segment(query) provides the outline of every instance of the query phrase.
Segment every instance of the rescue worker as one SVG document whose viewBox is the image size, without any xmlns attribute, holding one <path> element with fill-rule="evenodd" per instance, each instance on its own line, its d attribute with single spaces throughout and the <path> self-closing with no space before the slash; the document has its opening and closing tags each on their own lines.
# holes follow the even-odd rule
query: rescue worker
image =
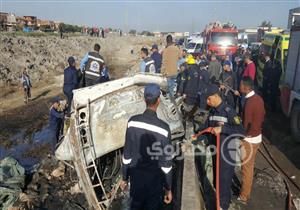
<svg viewBox="0 0 300 210">
<path fill-rule="evenodd" d="M 208 63 L 205 61 L 204 61 L 199 64 L 200 69 L 199 76 L 198 94 L 199 106 L 201 109 L 205 109 L 206 107 L 206 98 L 204 97 L 203 96 L 204 91 L 206 90 L 210 82 L 210 75 L 208 71 Z"/>
<path fill-rule="evenodd" d="M 251 192 L 256 155 L 262 141 L 262 128 L 265 114 L 264 103 L 263 99 L 259 95 L 254 92 L 254 83 L 250 77 L 244 77 L 241 82 L 240 87 L 241 93 L 245 94 L 246 99 L 244 108 L 242 116 L 243 121 L 243 125 L 245 129 L 246 134 L 246 138 L 243 139 L 241 143 L 242 161 L 241 169 L 242 175 L 242 184 L 240 194 L 238 200 L 245 204 L 249 200 Z"/>
<path fill-rule="evenodd" d="M 78 84 L 78 73 L 77 71 L 74 56 L 73 58 L 72 56 L 68 58 L 68 62 L 69 66 L 64 70 L 64 80 L 63 91 L 67 98 L 67 102 L 68 106 L 67 111 L 67 115 L 71 114 L 70 113 L 72 100 L 73 100 L 73 90 L 76 89 L 76 88 Z"/>
<path fill-rule="evenodd" d="M 56 145 L 59 141 L 60 134 L 61 134 L 63 130 L 64 120 L 64 110 L 61 110 L 60 107 L 60 98 L 58 97 L 54 97 L 51 101 L 52 105 L 50 109 L 49 123 L 50 137 L 52 145 L 52 154 L 54 154 Z"/>
<path fill-rule="evenodd" d="M 23 89 L 24 95 L 24 102 L 27 103 L 31 98 L 31 88 L 32 86 L 30 78 L 27 72 L 26 67 L 23 71 L 21 78 L 21 84 Z"/>
<path fill-rule="evenodd" d="M 184 79 L 185 82 L 183 91 L 183 95 L 184 101 L 187 106 L 186 105 L 185 110 L 189 112 L 194 106 L 196 103 L 198 95 L 199 81 L 200 74 L 200 70 L 197 64 L 196 65 L 196 61 L 193 56 L 194 55 L 188 55 L 186 60 L 187 66 L 186 74 L 184 74 L 185 78 Z"/>
<path fill-rule="evenodd" d="M 156 69 L 155 73 L 160 73 L 161 69 L 162 61 L 162 56 L 158 51 L 158 46 L 155 44 L 153 44 L 151 50 L 152 52 L 151 57 L 153 61 L 154 59 L 155 65 L 155 69 Z"/>
<path fill-rule="evenodd" d="M 270 99 L 270 89 L 272 76 L 273 62 L 271 60 L 269 52 L 264 54 L 265 62 L 263 73 L 263 84 L 262 91 L 265 103 L 269 103 Z"/>
<path fill-rule="evenodd" d="M 182 96 L 183 94 L 184 87 L 185 83 L 185 79 L 187 78 L 186 73 L 187 75 L 187 64 L 185 62 L 180 65 L 180 67 L 179 72 L 176 79 L 177 87 L 177 88 L 176 92 L 177 96 Z"/>
<path fill-rule="evenodd" d="M 220 134 L 220 142 L 222 150 L 221 151 L 219 147 L 220 161 L 220 174 L 219 178 L 220 188 L 220 206 L 222 210 L 228 210 L 230 205 L 231 197 L 231 187 L 232 179 L 234 175 L 236 152 L 234 148 L 236 138 L 232 138 L 229 136 L 236 135 L 242 135 L 244 132 L 241 122 L 240 118 L 237 114 L 236 111 L 224 102 L 221 96 L 218 86 L 213 84 L 208 87 L 206 93 L 207 100 L 207 104 L 210 108 L 209 115 L 205 124 L 205 128 L 213 127 L 212 132 L 217 135 Z M 210 136 L 211 144 L 214 145 L 216 144 L 214 136 Z M 214 179 L 214 183 L 216 183 L 216 176 Z"/>
<path fill-rule="evenodd" d="M 229 61 L 225 60 L 223 66 L 223 70 L 219 78 L 220 86 L 220 87 L 222 91 L 222 95 L 225 102 L 233 108 L 235 109 L 235 96 L 239 96 L 239 92 L 237 90 L 237 80 L 236 75 L 231 69 L 231 64 Z"/>
<path fill-rule="evenodd" d="M 80 64 L 80 68 L 83 73 L 84 71 L 85 86 L 91 86 L 100 83 L 101 78 L 101 74 L 103 70 L 104 62 L 103 58 L 99 53 L 101 48 L 99 44 L 95 44 L 94 47 L 94 51 L 92 52 L 87 53 L 82 60 Z"/>
<path fill-rule="evenodd" d="M 280 94 L 279 85 L 280 80 L 282 72 L 282 67 L 280 61 L 276 60 L 274 60 L 273 68 L 271 76 L 270 89 L 270 100 L 269 105 L 271 109 L 272 112 L 274 112 L 276 111 L 278 98 Z"/>
<path fill-rule="evenodd" d="M 171 135 L 169 127 L 166 123 L 158 118 L 156 112 L 160 102 L 160 87 L 155 84 L 148 84 L 144 90 L 144 97 L 147 108 L 143 114 L 136 115 L 130 118 L 128 122 L 123 156 L 122 175 L 123 179 L 120 186 L 123 190 L 127 187 L 127 182 L 130 181 L 131 210 L 159 210 L 162 204 L 163 198 L 165 203 L 169 204 L 172 200 L 171 184 L 172 180 L 172 154 L 167 152 L 167 148 L 172 148 L 171 141 Z"/>
<path fill-rule="evenodd" d="M 148 49 L 144 47 L 142 48 L 141 49 L 141 56 L 142 60 L 140 64 L 140 72 L 143 73 L 156 73 L 155 65 L 155 61 L 150 57 L 149 56 Z"/>
</svg>

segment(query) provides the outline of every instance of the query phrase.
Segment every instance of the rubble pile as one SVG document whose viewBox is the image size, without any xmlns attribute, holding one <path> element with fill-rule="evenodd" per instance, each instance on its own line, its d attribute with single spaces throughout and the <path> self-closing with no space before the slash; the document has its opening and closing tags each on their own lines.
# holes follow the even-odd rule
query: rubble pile
<svg viewBox="0 0 300 210">
<path fill-rule="evenodd" d="M 61 39 L 57 36 L 28 37 L 26 36 L 17 36 L 5 34 L 0 34 L 0 48 L 1 52 L 0 61 L 0 86 L 7 85 L 18 85 L 20 75 L 24 68 L 27 68 L 33 82 L 50 80 L 50 76 L 62 74 L 67 64 L 67 58 L 72 55 L 77 59 L 77 68 L 79 68 L 79 64 L 81 59 L 87 51 L 92 51 L 94 43 L 99 43 L 101 46 L 101 52 L 108 66 L 113 71 L 118 68 L 118 71 L 115 76 L 119 77 L 124 75 L 119 73 L 125 71 L 136 65 L 139 55 L 139 49 L 146 44 L 150 46 L 155 42 L 156 38 L 142 37 L 118 37 L 111 33 L 107 38 L 103 39 L 95 37 L 77 36 L 69 37 L 65 39 Z M 130 54 L 132 49 L 135 54 Z"/>
</svg>

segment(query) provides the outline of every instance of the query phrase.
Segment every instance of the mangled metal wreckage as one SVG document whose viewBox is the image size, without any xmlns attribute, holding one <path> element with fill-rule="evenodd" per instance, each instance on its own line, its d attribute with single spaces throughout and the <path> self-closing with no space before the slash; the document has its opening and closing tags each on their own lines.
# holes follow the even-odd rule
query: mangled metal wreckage
<svg viewBox="0 0 300 210">
<path fill-rule="evenodd" d="M 143 92 L 145 84 L 154 83 L 160 85 L 162 91 L 166 90 L 166 78 L 158 75 L 151 75 L 139 74 L 134 76 L 120 79 L 74 91 L 73 108 L 74 111 L 70 119 L 70 125 L 64 139 L 56 150 L 56 157 L 60 160 L 67 161 L 71 161 L 77 173 L 79 180 L 79 184 L 84 193 L 91 208 L 96 209 L 107 209 L 110 205 L 116 194 L 120 181 L 119 171 L 121 164 L 121 151 L 124 145 L 127 122 L 131 116 L 142 113 L 146 108 L 143 96 Z M 163 94 L 161 96 L 161 102 L 158 108 L 158 117 L 168 123 L 170 127 L 173 140 L 184 136 L 184 128 L 176 105 Z"/>
</svg>

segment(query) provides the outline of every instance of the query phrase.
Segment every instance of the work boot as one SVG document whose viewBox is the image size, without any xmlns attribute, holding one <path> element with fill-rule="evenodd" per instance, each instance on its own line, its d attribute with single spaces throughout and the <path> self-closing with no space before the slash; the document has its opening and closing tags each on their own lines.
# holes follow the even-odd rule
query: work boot
<svg viewBox="0 0 300 210">
<path fill-rule="evenodd" d="M 244 205 L 247 205 L 247 200 L 244 199 L 239 196 L 238 195 L 237 200 L 238 202 Z"/>
</svg>

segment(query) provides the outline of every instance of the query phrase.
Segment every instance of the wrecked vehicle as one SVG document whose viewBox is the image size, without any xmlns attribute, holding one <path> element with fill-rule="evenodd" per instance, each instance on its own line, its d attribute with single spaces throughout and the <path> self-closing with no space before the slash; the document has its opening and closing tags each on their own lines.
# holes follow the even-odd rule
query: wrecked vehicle
<svg viewBox="0 0 300 210">
<path fill-rule="evenodd" d="M 124 146 L 126 129 L 128 119 L 132 116 L 144 112 L 146 107 L 143 96 L 144 87 L 146 84 L 153 83 L 159 84 L 163 93 L 167 86 L 166 78 L 159 75 L 137 74 L 137 75 L 120 79 L 97 85 L 80 89 L 74 91 L 73 106 L 73 112 L 70 119 L 70 125 L 64 139 L 58 147 L 55 154 L 58 159 L 64 161 L 70 161 L 76 170 L 79 179 L 79 183 L 91 208 L 96 209 L 108 209 L 116 194 L 120 181 L 119 173 L 121 165 L 121 150 Z M 172 136 L 172 140 L 181 139 L 184 135 L 184 128 L 182 123 L 181 116 L 175 103 L 170 100 L 165 94 L 161 94 L 161 102 L 158 108 L 158 117 L 169 124 Z"/>
</svg>

